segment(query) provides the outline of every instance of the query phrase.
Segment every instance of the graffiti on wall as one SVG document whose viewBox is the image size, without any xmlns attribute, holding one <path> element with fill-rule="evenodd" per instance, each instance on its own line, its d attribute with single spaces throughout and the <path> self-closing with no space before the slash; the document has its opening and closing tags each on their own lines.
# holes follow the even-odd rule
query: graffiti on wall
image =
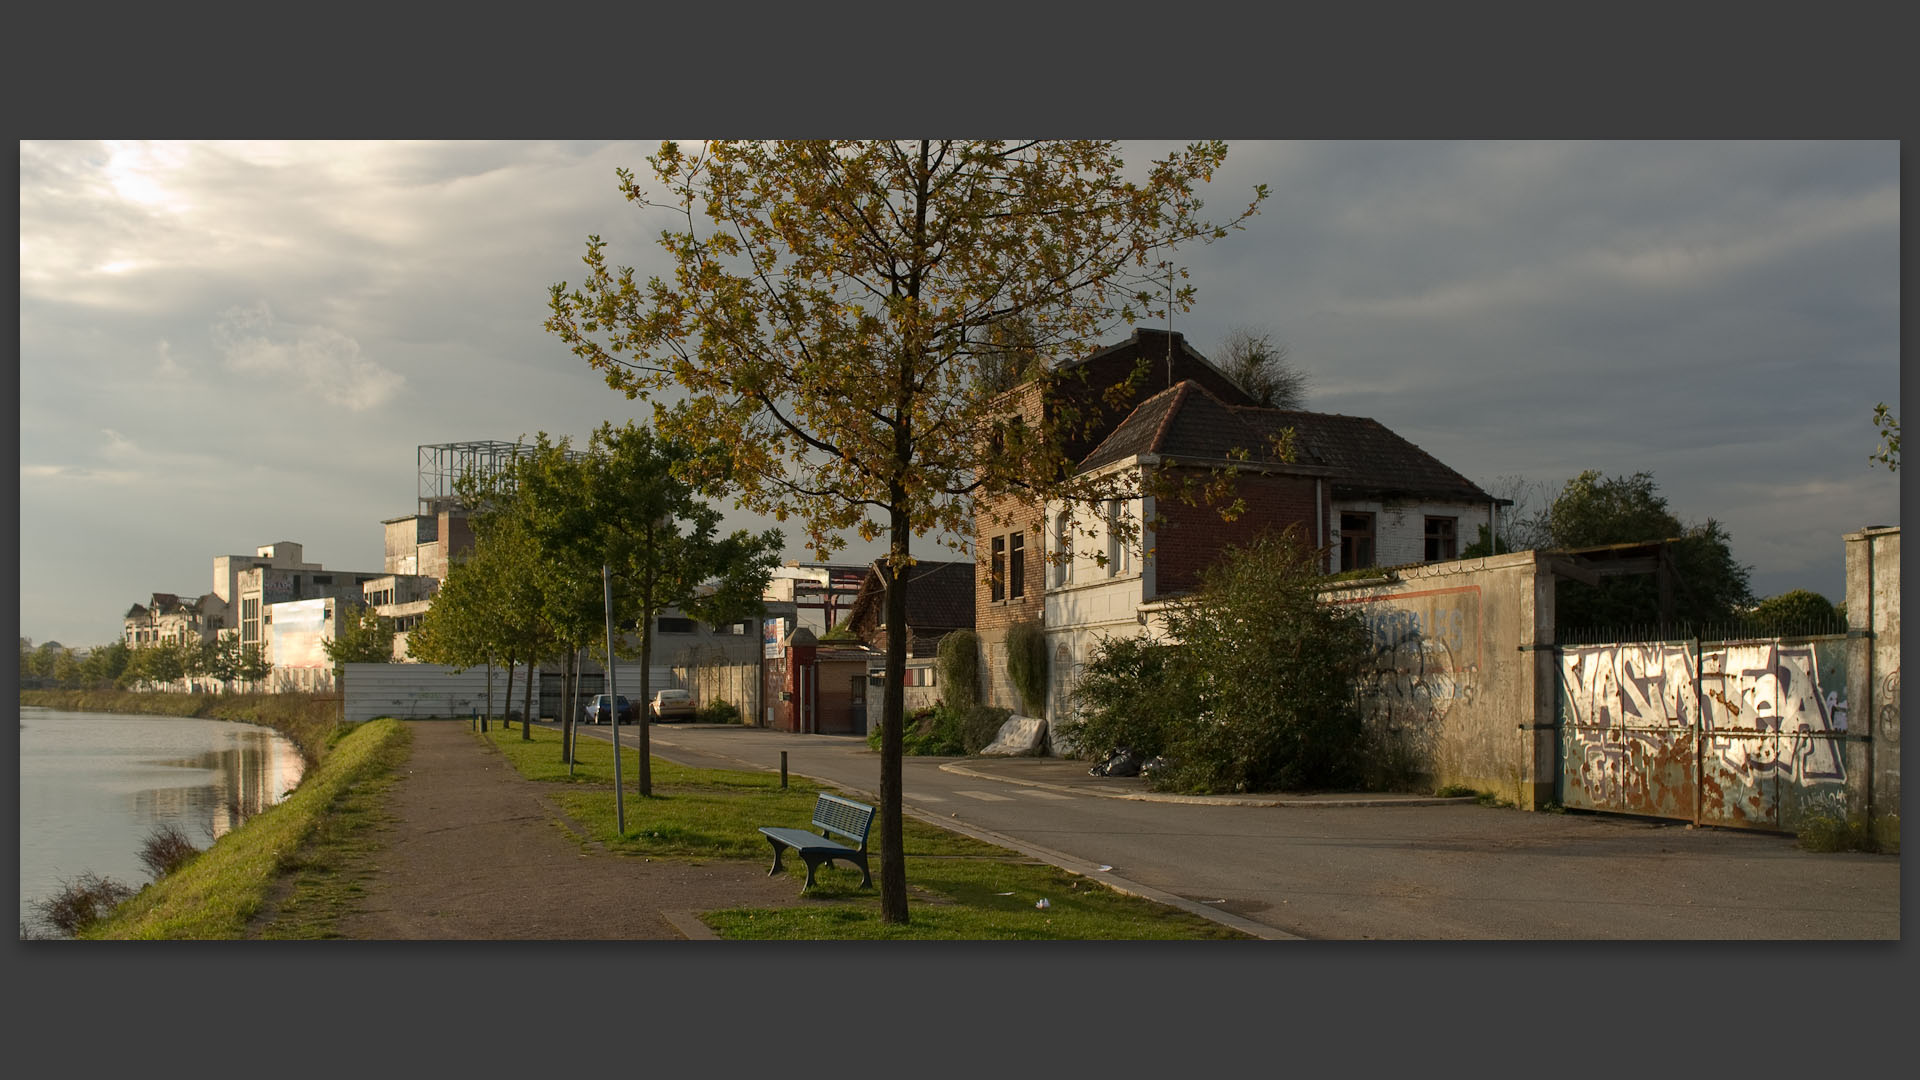
<svg viewBox="0 0 1920 1080">
<path fill-rule="evenodd" d="M 1696 659 L 1690 646 L 1678 644 L 1614 644 L 1561 650 L 1559 661 L 1564 797 L 1568 805 L 1690 815 L 1696 792 L 1705 802 L 1699 812 L 1737 824 L 1774 823 L 1783 811 L 1781 784 L 1792 792 L 1795 807 L 1832 795 L 1847 782 L 1843 747 L 1848 715 L 1843 642 L 1762 642 L 1708 647 Z"/>
<path fill-rule="evenodd" d="M 1820 658 L 1812 644 L 1787 645 L 1769 643 L 1708 650 L 1702 655 L 1703 711 L 1714 749 L 1723 765 L 1761 777 L 1770 774 L 1801 784 L 1845 781 L 1843 745 L 1838 736 L 1847 731 L 1847 704 L 1843 697 L 1844 675 L 1830 665 L 1825 679 L 1833 688 L 1824 688 Z M 1785 738 L 1781 736 L 1809 735 L 1826 737 Z"/>
<path fill-rule="evenodd" d="M 1900 734 L 1900 670 L 1896 667 L 1882 678 L 1882 687 L 1879 696 L 1881 703 L 1879 712 L 1877 733 L 1882 737 L 1897 742 Z"/>
<path fill-rule="evenodd" d="M 1358 604 L 1373 645 L 1373 664 L 1363 692 L 1369 715 L 1392 731 L 1422 726 L 1442 720 L 1454 706 L 1472 699 L 1480 665 L 1481 632 L 1479 587 L 1473 586 L 1340 601 Z"/>
</svg>

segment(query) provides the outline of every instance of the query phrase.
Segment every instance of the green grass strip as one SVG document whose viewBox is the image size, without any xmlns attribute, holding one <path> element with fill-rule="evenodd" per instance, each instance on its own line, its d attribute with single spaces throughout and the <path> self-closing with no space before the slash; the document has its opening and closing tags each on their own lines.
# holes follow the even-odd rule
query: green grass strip
<svg viewBox="0 0 1920 1080">
<path fill-rule="evenodd" d="M 820 867 L 810 897 L 817 901 L 796 909 L 726 909 L 701 916 L 722 938 L 762 940 L 865 939 L 942 940 L 1244 939 L 1246 935 L 1185 912 L 1125 894 L 1007 849 L 906 816 L 902 836 L 910 893 L 910 923 L 900 927 L 880 920 L 877 888 L 859 888 L 860 872 L 842 865 Z M 757 829 L 770 825 L 807 829 L 820 785 L 794 776 L 782 791 L 777 773 L 693 768 L 652 758 L 652 797 L 639 797 L 632 747 L 622 752 L 626 831 L 617 828 L 611 743 L 581 737 L 572 774 L 560 757 L 559 733 L 537 728 L 528 742 L 516 728 L 486 733 L 524 776 L 553 785 L 555 802 L 610 852 L 654 858 L 739 859 L 770 865 L 771 849 Z M 877 818 L 869 844 L 875 878 L 879 877 L 880 823 Z M 804 880 L 804 866 L 797 857 L 786 858 L 796 894 Z"/>
<path fill-rule="evenodd" d="M 308 775 L 291 797 L 259 813 L 168 877 L 148 886 L 80 936 L 90 939 L 236 939 L 246 937 L 250 919 L 259 912 L 277 881 L 302 866 L 302 854 L 337 805 L 353 797 L 361 786 L 381 783 L 386 779 L 412 736 L 401 722 L 382 718 L 357 726 L 337 741 L 319 768 Z"/>
</svg>

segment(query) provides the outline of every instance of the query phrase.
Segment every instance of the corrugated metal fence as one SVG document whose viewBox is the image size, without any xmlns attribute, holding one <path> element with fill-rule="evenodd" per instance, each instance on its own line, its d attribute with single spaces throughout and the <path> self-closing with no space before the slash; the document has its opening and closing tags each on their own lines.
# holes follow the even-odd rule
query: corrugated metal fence
<svg viewBox="0 0 1920 1080">
<path fill-rule="evenodd" d="M 1861 738 L 1849 733 L 1848 638 L 1844 635 L 1720 642 L 1664 641 L 1559 647 L 1560 800 L 1568 807 L 1677 818 L 1703 824 L 1797 832 L 1808 819 L 1847 817 L 1847 743 Z"/>
<path fill-rule="evenodd" d="M 384 716 L 412 719 L 467 717 L 487 711 L 489 670 L 484 667 L 459 671 L 443 665 L 417 664 L 346 663 L 343 719 L 348 723 L 358 723 Z M 497 668 L 491 671 L 492 693 L 496 712 L 504 711 L 507 671 Z M 515 680 L 514 697 L 517 704 L 526 670 L 522 668 Z"/>
</svg>

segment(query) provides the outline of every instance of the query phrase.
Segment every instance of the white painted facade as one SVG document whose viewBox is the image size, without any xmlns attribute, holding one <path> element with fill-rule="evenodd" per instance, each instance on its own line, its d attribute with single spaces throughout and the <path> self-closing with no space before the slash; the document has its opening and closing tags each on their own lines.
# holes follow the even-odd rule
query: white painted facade
<svg viewBox="0 0 1920 1080">
<path fill-rule="evenodd" d="M 1341 565 L 1342 513 L 1365 513 L 1373 516 L 1374 557 L 1370 565 L 1384 567 L 1404 566 L 1426 562 L 1427 519 L 1432 518 L 1450 518 L 1455 521 L 1453 558 L 1477 540 L 1479 526 L 1486 525 L 1492 534 L 1495 524 L 1493 507 L 1485 503 L 1414 500 L 1342 499 L 1333 499 L 1330 534 L 1332 571 L 1336 572 L 1352 568 Z"/>
<path fill-rule="evenodd" d="M 1118 544 L 1102 519 L 1113 510 L 1107 506 L 1070 511 L 1058 504 L 1049 506 L 1047 540 L 1049 557 L 1070 552 L 1071 558 L 1063 563 L 1048 561 L 1044 614 L 1050 664 L 1046 717 L 1050 720 L 1062 719 L 1072 711 L 1072 692 L 1095 647 L 1105 639 L 1143 636 L 1166 639 L 1165 602 L 1158 595 L 1152 567 L 1153 534 L 1147 529 L 1133 545 Z M 1333 570 L 1339 571 L 1339 522 L 1342 511 L 1373 514 L 1375 549 L 1372 565 L 1388 567 L 1425 563 L 1428 518 L 1451 518 L 1454 522 L 1454 557 L 1478 538 L 1478 525 L 1494 526 L 1493 509 L 1486 504 L 1425 500 L 1334 500 L 1329 531 Z M 1152 504 L 1135 499 L 1117 508 L 1135 522 L 1148 519 Z"/>
<path fill-rule="evenodd" d="M 1048 505 L 1046 539 L 1048 556 L 1043 616 L 1049 660 L 1049 679 L 1044 715 L 1053 721 L 1070 714 L 1072 689 L 1097 643 L 1110 638 L 1138 636 L 1143 630 L 1140 608 L 1152 595 L 1151 560 L 1142 555 L 1152 547 L 1151 532 L 1143 531 L 1131 541 L 1123 540 L 1113 527 L 1114 519 L 1137 527 L 1146 518 L 1148 499 L 1106 501 L 1095 506 Z"/>
</svg>

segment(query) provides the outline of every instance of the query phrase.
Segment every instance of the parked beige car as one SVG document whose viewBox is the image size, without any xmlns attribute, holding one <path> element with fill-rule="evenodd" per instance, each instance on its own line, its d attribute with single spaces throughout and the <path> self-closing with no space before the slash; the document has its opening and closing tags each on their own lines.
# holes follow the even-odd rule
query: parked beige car
<svg viewBox="0 0 1920 1080">
<path fill-rule="evenodd" d="M 692 720 L 696 713 L 696 706 L 689 691 L 681 689 L 665 689 L 654 694 L 650 712 L 653 719 L 660 720 Z"/>
</svg>

